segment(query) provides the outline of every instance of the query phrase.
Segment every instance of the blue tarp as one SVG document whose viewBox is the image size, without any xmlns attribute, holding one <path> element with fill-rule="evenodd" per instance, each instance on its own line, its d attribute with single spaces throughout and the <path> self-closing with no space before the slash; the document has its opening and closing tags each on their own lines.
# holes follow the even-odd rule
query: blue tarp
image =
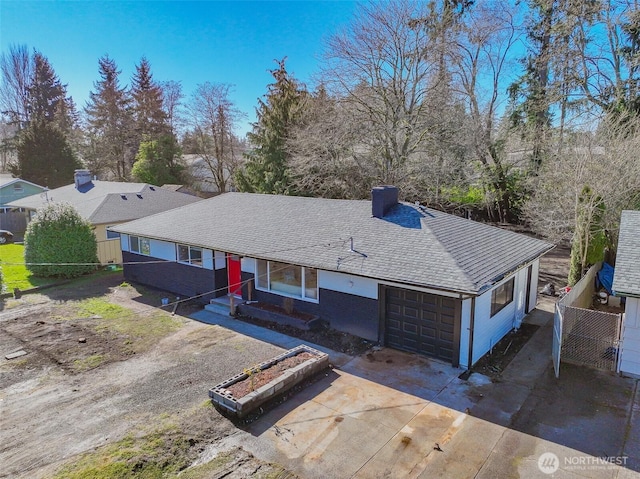
<svg viewBox="0 0 640 479">
<path fill-rule="evenodd" d="M 603 263 L 601 270 L 597 273 L 596 280 L 597 281 L 596 286 L 603 286 L 609 295 L 613 294 L 612 287 L 613 278 L 614 274 L 614 268 L 607 263 Z"/>
</svg>

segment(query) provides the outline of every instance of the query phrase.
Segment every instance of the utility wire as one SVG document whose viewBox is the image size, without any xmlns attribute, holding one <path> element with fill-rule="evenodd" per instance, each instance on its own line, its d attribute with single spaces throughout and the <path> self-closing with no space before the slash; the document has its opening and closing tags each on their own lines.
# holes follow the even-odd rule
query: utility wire
<svg viewBox="0 0 640 479">
<path fill-rule="evenodd" d="M 114 263 L 104 264 L 103 263 L 83 262 L 47 263 L 43 262 L 37 263 L 33 262 L 29 263 L 11 263 L 0 261 L 0 266 L 4 265 L 11 266 L 79 266 L 108 266 L 115 265 L 119 266 L 132 265 L 163 264 L 173 263 L 186 264 L 190 264 L 189 262 L 174 260 L 156 260 Z M 252 253 L 252 255 L 261 255 L 281 252 L 294 251 L 321 246 L 329 248 L 334 248 L 340 246 L 344 247 L 349 240 L 338 239 L 338 243 L 320 243 L 292 248 L 288 248 Z M 225 286 L 177 300 L 176 300 L 160 307 L 166 307 L 178 304 L 216 293 L 221 291 L 228 290 L 229 285 Z M 269 268 L 269 272 L 265 275 L 259 275 L 255 272 L 254 277 L 234 285 L 242 287 L 254 280 L 259 278 L 263 279 L 273 273 L 289 268 L 292 265 L 286 265 L 279 268 L 273 269 Z M 236 255 L 229 253 L 225 253 L 225 261 L 230 257 Z M 215 256 L 211 259 L 215 265 Z M 338 258 L 339 264 L 341 259 L 345 258 Z"/>
</svg>

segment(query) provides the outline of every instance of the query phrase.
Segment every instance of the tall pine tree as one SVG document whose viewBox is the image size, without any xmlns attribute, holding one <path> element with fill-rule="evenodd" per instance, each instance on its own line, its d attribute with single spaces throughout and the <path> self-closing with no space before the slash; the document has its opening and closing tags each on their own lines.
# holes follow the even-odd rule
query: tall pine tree
<svg viewBox="0 0 640 479">
<path fill-rule="evenodd" d="M 11 172 L 24 179 L 51 188 L 56 188 L 72 182 L 75 169 L 80 168 L 82 165 L 70 146 L 64 134 L 54 123 L 40 120 L 32 120 L 27 128 L 21 133 L 17 148 L 19 164 L 19 170 Z"/>
<path fill-rule="evenodd" d="M 66 86 L 62 85 L 47 58 L 39 52 L 35 52 L 33 58 L 33 71 L 28 90 L 27 102 L 30 121 L 26 128 L 21 132 L 17 147 L 18 163 L 12 168 L 12 172 L 26 180 L 53 188 L 72 182 L 73 173 L 81 164 L 68 142 L 65 125 L 71 125 L 73 121 L 69 114 L 72 101 L 66 97 Z"/>
<path fill-rule="evenodd" d="M 136 132 L 141 140 L 156 139 L 160 136 L 168 133 L 167 117 L 163 109 L 163 94 L 162 89 L 153 79 L 149 61 L 143 56 L 136 68 L 136 72 L 132 78 L 131 93 Z"/>
<path fill-rule="evenodd" d="M 137 148 L 132 133 L 133 119 L 131 109 L 131 100 L 125 88 L 120 87 L 119 78 L 120 73 L 114 60 L 110 59 L 108 55 L 99 59 L 99 72 L 101 79 L 94 83 L 95 92 L 90 92 L 90 99 L 85 108 L 88 121 L 90 141 L 92 145 L 89 161 L 91 165 L 96 165 L 92 169 L 108 169 L 113 177 L 119 180 L 128 179 Z"/>
<path fill-rule="evenodd" d="M 268 91 L 264 100 L 259 99 L 259 106 L 256 111 L 258 120 L 253 126 L 253 131 L 247 134 L 251 146 L 249 151 L 246 155 L 247 161 L 243 167 L 236 176 L 236 185 L 240 191 L 275 194 L 292 194 L 292 182 L 288 166 L 289 156 L 286 146 L 287 139 L 293 126 L 299 118 L 303 102 L 307 95 L 306 91 L 295 78 L 291 77 L 286 70 L 285 64 L 286 58 L 278 62 L 278 68 L 270 71 L 276 81 L 268 86 Z"/>
</svg>

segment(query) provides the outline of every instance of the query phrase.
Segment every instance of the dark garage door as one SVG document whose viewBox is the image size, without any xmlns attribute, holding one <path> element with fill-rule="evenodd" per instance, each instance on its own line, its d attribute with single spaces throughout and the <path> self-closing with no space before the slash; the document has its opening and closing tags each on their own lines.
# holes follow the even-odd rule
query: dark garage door
<svg viewBox="0 0 640 479">
<path fill-rule="evenodd" d="M 394 348 L 426 355 L 452 362 L 456 367 L 459 359 L 458 351 L 459 333 L 456 323 L 459 312 L 459 300 L 421 292 L 396 288 L 386 288 L 385 297 L 385 344 Z"/>
</svg>

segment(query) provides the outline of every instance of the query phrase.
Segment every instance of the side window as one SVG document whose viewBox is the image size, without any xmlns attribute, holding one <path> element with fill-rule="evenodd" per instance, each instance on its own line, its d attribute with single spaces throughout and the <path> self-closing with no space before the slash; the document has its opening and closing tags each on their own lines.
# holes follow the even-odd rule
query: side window
<svg viewBox="0 0 640 479">
<path fill-rule="evenodd" d="M 178 262 L 180 262 L 202 267 L 202 258 L 203 254 L 201 248 L 185 245 L 177 244 L 177 252 Z"/>
<path fill-rule="evenodd" d="M 130 252 L 140 253 L 139 238 L 135 236 L 130 236 Z"/>
<path fill-rule="evenodd" d="M 150 240 L 147 238 L 143 238 L 134 236 L 130 236 L 130 251 L 133 252 L 149 256 L 150 254 Z"/>
<path fill-rule="evenodd" d="M 491 316 L 495 315 L 499 312 L 505 307 L 513 301 L 514 279 L 515 278 L 511 278 L 510 280 L 497 287 L 492 291 L 491 312 Z"/>
<path fill-rule="evenodd" d="M 114 225 L 111 225 L 111 226 L 107 226 L 106 233 L 106 238 L 107 240 L 118 239 L 120 238 L 120 234 L 116 232 L 112 231 L 111 232 L 108 228 L 112 226 Z"/>
</svg>

